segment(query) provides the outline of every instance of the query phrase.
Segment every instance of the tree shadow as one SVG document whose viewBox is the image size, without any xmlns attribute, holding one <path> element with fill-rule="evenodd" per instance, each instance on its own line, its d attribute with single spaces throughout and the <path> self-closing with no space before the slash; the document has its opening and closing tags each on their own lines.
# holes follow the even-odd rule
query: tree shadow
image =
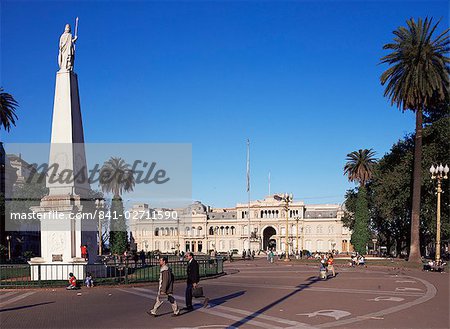
<svg viewBox="0 0 450 329">
<path fill-rule="evenodd" d="M 267 311 L 276 305 L 282 302 L 296 294 L 308 288 L 312 285 L 323 280 L 316 276 L 312 276 L 307 278 L 305 283 L 300 284 L 295 287 L 296 289 L 288 294 L 269 304 L 256 311 L 242 319 L 228 326 L 228 328 L 237 328 L 245 324 L 249 321 L 255 318 L 261 314 Z"/>
<path fill-rule="evenodd" d="M 30 308 L 43 305 L 55 303 L 55 301 L 51 301 L 53 302 L 45 302 L 34 304 L 27 305 L 15 307 L 3 309 L 0 309 L 0 312 L 4 312 L 18 310 L 23 309 Z"/>
</svg>

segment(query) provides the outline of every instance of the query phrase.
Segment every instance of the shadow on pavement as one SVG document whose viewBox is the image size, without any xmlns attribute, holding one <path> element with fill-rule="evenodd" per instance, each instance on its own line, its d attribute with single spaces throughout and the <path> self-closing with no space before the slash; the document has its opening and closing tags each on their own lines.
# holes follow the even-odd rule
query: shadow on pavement
<svg viewBox="0 0 450 329">
<path fill-rule="evenodd" d="M 51 301 L 53 302 L 45 302 L 34 304 L 21 306 L 9 308 L 4 309 L 0 309 L 0 312 L 3 312 L 17 310 L 23 309 L 30 308 L 43 305 L 55 303 L 55 301 Z"/>
<path fill-rule="evenodd" d="M 249 321 L 255 318 L 259 315 L 265 312 L 273 307 L 278 304 L 284 301 L 294 295 L 309 287 L 315 283 L 316 283 L 323 280 L 320 279 L 316 276 L 312 276 L 306 279 L 307 283 L 302 283 L 295 287 L 296 289 L 290 293 L 273 302 L 262 308 L 256 311 L 242 319 L 228 326 L 230 328 L 237 328 L 243 325 Z"/>
<path fill-rule="evenodd" d="M 226 302 L 231 299 L 239 297 L 245 294 L 246 291 L 240 291 L 228 295 L 213 299 L 209 301 L 210 308 L 220 305 Z"/>
</svg>

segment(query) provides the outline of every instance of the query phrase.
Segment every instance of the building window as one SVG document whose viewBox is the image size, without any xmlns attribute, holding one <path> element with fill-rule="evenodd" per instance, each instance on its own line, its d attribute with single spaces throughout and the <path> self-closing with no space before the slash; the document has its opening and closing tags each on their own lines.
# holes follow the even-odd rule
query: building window
<svg viewBox="0 0 450 329">
<path fill-rule="evenodd" d="M 305 230 L 305 234 L 311 234 L 311 227 L 310 226 L 306 226 Z"/>
<path fill-rule="evenodd" d="M 324 248 L 323 243 L 323 241 L 321 240 L 317 240 L 317 251 L 324 251 L 323 248 Z"/>
<path fill-rule="evenodd" d="M 155 236 L 159 236 L 159 228 L 156 228 L 154 234 Z"/>
<path fill-rule="evenodd" d="M 317 234 L 322 234 L 323 232 L 322 226 L 320 225 L 318 225 L 316 230 Z"/>
<path fill-rule="evenodd" d="M 214 235 L 214 229 L 215 228 L 211 227 L 209 229 L 209 235 Z"/>
</svg>

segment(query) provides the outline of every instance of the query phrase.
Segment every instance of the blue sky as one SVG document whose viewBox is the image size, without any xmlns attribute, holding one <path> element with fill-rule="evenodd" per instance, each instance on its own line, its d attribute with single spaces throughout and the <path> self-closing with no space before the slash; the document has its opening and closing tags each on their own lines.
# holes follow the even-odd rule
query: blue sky
<svg viewBox="0 0 450 329">
<path fill-rule="evenodd" d="M 405 19 L 429 16 L 442 19 L 440 31 L 448 26 L 448 1 L 373 1 L 300 1 L 278 2 L 264 1 L 223 2 L 83 1 L 77 3 L 66 1 L 1 1 L 1 85 L 20 102 L 18 125 L 8 134 L 1 130 L 1 139 L 7 143 L 49 142 L 59 37 L 66 23 L 74 24 L 75 17 L 80 16 L 75 69 L 78 75 L 86 143 L 193 143 L 193 198 L 216 207 L 232 206 L 246 200 L 246 138 L 251 140 L 251 197 L 262 199 L 268 192 L 268 175 L 271 171 L 271 192 L 292 192 L 295 198 L 310 203 L 341 203 L 347 189 L 353 187 L 342 174 L 346 153 L 363 148 L 373 148 L 379 157 L 388 152 L 393 143 L 414 130 L 414 116 L 391 107 L 379 82 L 379 76 L 387 67 L 378 65 L 383 45 L 393 39 L 392 31 L 405 23 Z"/>
</svg>

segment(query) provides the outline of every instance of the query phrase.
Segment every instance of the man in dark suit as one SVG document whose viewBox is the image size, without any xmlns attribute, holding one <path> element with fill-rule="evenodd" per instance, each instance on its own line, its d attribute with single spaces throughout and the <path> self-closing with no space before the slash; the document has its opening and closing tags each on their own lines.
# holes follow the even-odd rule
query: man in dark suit
<svg viewBox="0 0 450 329">
<path fill-rule="evenodd" d="M 198 262 L 194 259 L 194 254 L 191 252 L 187 252 L 186 255 L 188 261 L 187 270 L 187 285 L 185 294 L 186 304 L 185 310 L 190 311 L 194 310 L 192 303 L 192 289 L 196 287 L 200 279 L 199 270 L 199 266 Z"/>
</svg>

